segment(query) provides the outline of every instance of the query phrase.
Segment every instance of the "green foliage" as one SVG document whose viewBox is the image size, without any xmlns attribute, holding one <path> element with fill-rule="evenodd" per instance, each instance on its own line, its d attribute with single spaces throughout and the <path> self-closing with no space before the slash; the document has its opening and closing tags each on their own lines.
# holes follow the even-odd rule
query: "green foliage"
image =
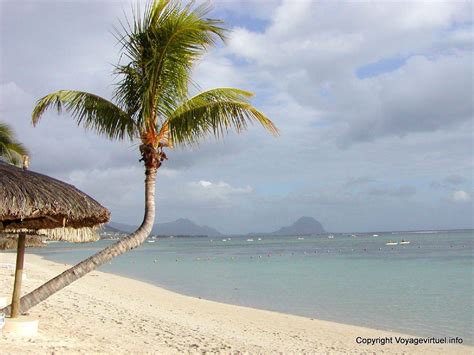
<svg viewBox="0 0 474 355">
<path fill-rule="evenodd" d="M 6 124 L 0 122 L 0 157 L 4 158 L 8 162 L 15 165 L 20 165 L 22 161 L 22 156 L 28 154 L 28 152 L 24 146 L 16 140 L 13 130 Z"/>
<path fill-rule="evenodd" d="M 158 141 L 166 139 L 165 145 L 172 146 L 179 144 L 197 143 L 203 135 L 212 134 L 218 137 L 233 127 L 239 132 L 247 127 L 248 123 L 254 121 L 259 122 L 272 133 L 277 133 L 277 129 L 269 119 L 250 104 L 249 99 L 253 94 L 238 89 L 226 88 L 213 89 L 188 99 L 188 88 L 191 83 L 191 69 L 198 59 L 219 39 L 223 40 L 226 31 L 219 20 L 205 18 L 210 9 L 208 5 L 194 6 L 193 2 L 184 6 L 178 0 L 156 0 L 149 3 L 142 17 L 134 13 L 132 21 L 122 22 L 122 34 L 118 34 L 117 38 L 122 47 L 121 62 L 115 68 L 119 79 L 114 92 L 113 103 L 95 95 L 83 92 L 62 90 L 46 96 L 39 100 L 32 114 L 33 123 L 37 124 L 47 108 L 55 108 L 60 112 L 64 109 L 79 123 L 113 139 L 134 138 L 140 137 L 143 143 L 157 145 Z"/>
<path fill-rule="evenodd" d="M 172 113 L 178 104 L 186 99 L 192 66 L 205 52 L 208 47 L 215 44 L 215 39 L 224 37 L 225 30 L 219 26 L 221 21 L 204 18 L 210 10 L 206 4 L 193 8 L 191 4 L 183 7 L 179 1 L 154 1 L 146 10 L 143 18 L 135 16 L 132 23 L 127 22 L 128 26 L 122 26 L 125 35 L 118 36 L 127 64 L 116 66 L 116 72 L 123 77 L 116 90 L 115 97 L 117 101 L 128 108 L 133 108 L 130 113 L 136 116 L 138 125 L 142 127 L 164 123 L 164 119 Z"/>
<path fill-rule="evenodd" d="M 64 110 L 76 118 L 78 125 L 82 123 L 87 128 L 92 129 L 113 139 L 122 139 L 127 135 L 132 139 L 136 137 L 137 133 L 135 123 L 127 113 L 111 102 L 98 96 L 88 93 L 78 91 L 64 90 L 59 91 L 48 95 L 39 100 L 32 114 L 32 119 L 34 126 L 38 123 L 45 110 L 51 107 L 56 109 L 59 114 Z"/>
<path fill-rule="evenodd" d="M 253 107 L 248 100 L 254 95 L 249 92 L 232 88 L 217 88 L 201 93 L 183 103 L 181 106 L 176 109 L 168 119 L 169 131 L 173 144 L 186 143 L 194 144 L 202 137 L 210 134 L 219 137 L 232 128 L 239 132 L 247 128 L 248 123 L 255 121 L 260 122 L 262 126 L 272 133 L 277 135 L 278 131 L 271 121 L 262 113 Z"/>
</svg>

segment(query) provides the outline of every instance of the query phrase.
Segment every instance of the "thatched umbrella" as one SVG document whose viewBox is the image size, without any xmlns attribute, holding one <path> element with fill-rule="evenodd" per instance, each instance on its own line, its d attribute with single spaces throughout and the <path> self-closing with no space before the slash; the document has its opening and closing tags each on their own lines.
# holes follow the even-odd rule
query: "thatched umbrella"
<svg viewBox="0 0 474 355">
<path fill-rule="evenodd" d="M 84 242 L 95 241 L 99 238 L 95 228 L 110 220 L 110 212 L 96 201 L 73 186 L 45 175 L 27 170 L 25 163 L 23 169 L 14 166 L 0 161 L 0 233 L 13 233 L 18 236 L 17 257 L 14 290 L 12 300 L 11 318 L 17 317 L 20 312 L 20 294 L 26 236 L 45 236 L 49 239 L 73 242 Z"/>
</svg>

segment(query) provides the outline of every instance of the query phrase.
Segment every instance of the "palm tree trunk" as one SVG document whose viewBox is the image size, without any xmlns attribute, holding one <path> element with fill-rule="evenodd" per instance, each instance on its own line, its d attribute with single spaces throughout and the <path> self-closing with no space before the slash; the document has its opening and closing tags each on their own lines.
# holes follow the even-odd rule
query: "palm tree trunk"
<svg viewBox="0 0 474 355">
<path fill-rule="evenodd" d="M 26 237 L 25 233 L 19 233 L 19 237 L 17 247 L 17 254 L 15 275 L 14 286 L 12 298 L 11 318 L 17 318 L 20 314 L 20 306 L 21 288 L 23 273 L 24 261 L 25 245 Z"/>
<path fill-rule="evenodd" d="M 95 254 L 87 259 L 82 261 L 21 298 L 20 305 L 22 312 L 25 312 L 31 308 L 96 268 L 108 262 L 117 256 L 137 247 L 144 242 L 151 232 L 153 226 L 155 215 L 155 199 L 154 201 L 155 192 L 156 168 L 146 168 L 145 191 L 145 213 L 143 221 L 140 227 L 133 233 L 123 238 L 119 241 Z M 9 305 L 1 311 L 7 314 L 11 311 Z"/>
</svg>

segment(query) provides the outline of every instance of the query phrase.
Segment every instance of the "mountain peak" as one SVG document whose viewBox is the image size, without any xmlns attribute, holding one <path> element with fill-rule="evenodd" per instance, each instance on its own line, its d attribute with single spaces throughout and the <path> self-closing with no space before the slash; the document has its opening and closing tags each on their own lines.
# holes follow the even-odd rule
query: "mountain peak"
<svg viewBox="0 0 474 355">
<path fill-rule="evenodd" d="M 302 223 L 313 222 L 317 222 L 317 220 L 315 218 L 307 216 L 303 216 L 299 218 L 295 223 Z"/>
<path fill-rule="evenodd" d="M 192 225 L 196 224 L 191 220 L 186 218 L 180 218 L 176 219 L 176 220 L 172 222 L 167 222 L 169 223 L 173 223 L 190 224 L 194 224 Z"/>
<path fill-rule="evenodd" d="M 218 236 L 222 234 L 220 232 L 210 227 L 197 225 L 196 223 L 189 219 L 185 218 L 180 218 L 171 222 L 156 224 L 153 228 L 152 233 L 160 235 L 185 235 L 190 236 L 199 235 Z"/>
<path fill-rule="evenodd" d="M 304 216 L 299 218 L 299 219 L 289 226 L 283 227 L 276 231 L 271 234 L 275 235 L 309 235 L 325 233 L 325 231 L 321 223 L 312 217 Z"/>
</svg>

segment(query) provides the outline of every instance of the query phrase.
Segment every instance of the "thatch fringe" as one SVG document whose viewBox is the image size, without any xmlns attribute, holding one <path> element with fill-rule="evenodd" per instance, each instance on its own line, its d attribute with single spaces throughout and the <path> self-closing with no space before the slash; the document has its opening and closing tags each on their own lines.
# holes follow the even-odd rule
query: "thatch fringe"
<svg viewBox="0 0 474 355">
<path fill-rule="evenodd" d="M 18 233 L 25 233 L 27 237 L 31 237 L 35 236 L 38 238 L 42 238 L 47 240 L 72 242 L 77 243 L 94 242 L 100 239 L 97 227 L 89 227 L 77 228 L 65 227 L 63 228 L 46 229 L 32 230 L 24 229 L 10 230 L 9 233 L 11 238 L 18 238 Z"/>
<path fill-rule="evenodd" d="M 100 239 L 99 235 L 97 232 L 97 228 L 86 227 L 80 228 L 74 228 L 66 227 L 64 228 L 46 229 L 42 229 L 38 230 L 38 234 L 46 236 L 48 240 L 63 241 L 73 242 L 78 243 L 90 242 L 94 242 Z"/>
<path fill-rule="evenodd" d="M 0 234 L 0 250 L 17 249 L 17 245 L 18 241 L 17 235 L 9 234 Z M 45 239 L 40 236 L 26 235 L 25 247 L 42 247 L 46 245 L 43 239 Z"/>
<path fill-rule="evenodd" d="M 108 222 L 110 218 L 110 212 L 93 199 L 73 186 L 42 174 L 18 168 L 12 165 L 0 161 L 0 230 L 6 231 L 24 229 L 32 230 L 71 227 L 76 228 L 91 227 Z M 75 239 L 86 239 L 87 232 L 67 231 L 62 231 L 63 235 L 68 235 Z"/>
</svg>

